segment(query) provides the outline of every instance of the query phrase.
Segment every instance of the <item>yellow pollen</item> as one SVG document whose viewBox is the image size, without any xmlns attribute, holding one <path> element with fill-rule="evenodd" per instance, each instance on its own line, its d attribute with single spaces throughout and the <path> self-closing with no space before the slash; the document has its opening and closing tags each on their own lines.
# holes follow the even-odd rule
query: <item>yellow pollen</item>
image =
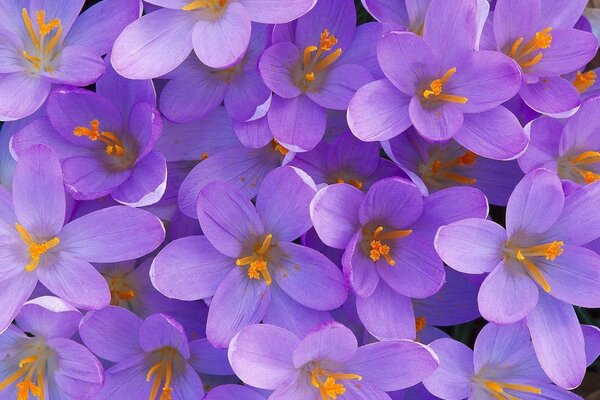
<svg viewBox="0 0 600 400">
<path fill-rule="evenodd" d="M 349 179 L 347 180 L 343 178 L 340 177 L 336 179 L 336 183 L 345 183 L 355 187 L 358 189 L 362 189 L 363 185 L 363 182 L 358 180 L 353 179 Z"/>
<path fill-rule="evenodd" d="M 574 173 L 579 175 L 584 180 L 586 184 L 589 184 L 600 180 L 600 174 L 590 170 L 589 166 L 600 162 L 600 152 L 592 151 L 586 151 L 574 156 L 568 157 L 566 161 L 570 164 L 570 168 Z"/>
<path fill-rule="evenodd" d="M 518 260 L 523 265 L 530 276 L 542 287 L 544 291 L 548 293 L 551 291 L 551 287 L 542 273 L 540 269 L 530 258 L 535 257 L 543 257 L 547 260 L 554 260 L 563 253 L 564 242 L 560 241 L 554 241 L 552 242 L 525 248 L 509 249 L 505 249 L 505 252 Z"/>
<path fill-rule="evenodd" d="M 279 143 L 276 139 L 272 139 L 270 143 L 273 149 L 278 152 L 282 155 L 285 156 L 289 151 L 289 150 Z"/>
<path fill-rule="evenodd" d="M 584 73 L 578 71 L 573 84 L 574 86 L 581 95 L 583 93 L 595 84 L 597 76 L 596 72 L 592 70 Z"/>
<path fill-rule="evenodd" d="M 514 42 L 509 52 L 509 56 L 519 63 L 523 69 L 537 64 L 542 59 L 543 55 L 541 51 L 543 49 L 549 48 L 552 42 L 551 27 L 548 27 L 543 30 L 535 33 L 534 37 L 522 47 L 524 40 L 522 36 Z M 535 56 L 531 57 L 534 52 L 539 51 Z"/>
<path fill-rule="evenodd" d="M 125 155 L 125 149 L 121 141 L 110 131 L 99 131 L 100 122 L 96 119 L 90 121 L 90 128 L 81 126 L 74 127 L 73 134 L 78 137 L 88 137 L 91 141 L 95 141 L 99 140 L 106 144 L 105 149 L 106 154 L 119 158 Z"/>
<path fill-rule="evenodd" d="M 488 380 L 487 380 L 483 382 L 483 387 L 489 391 L 496 399 L 503 400 L 518 400 L 519 398 L 512 395 L 505 390 L 515 391 L 525 393 L 540 394 L 542 393 L 541 389 L 533 386 L 518 384 L 513 384 Z"/>
<path fill-rule="evenodd" d="M 28 249 L 30 258 L 28 263 L 25 267 L 25 271 L 31 272 L 35 270 L 39 265 L 40 260 L 41 256 L 45 254 L 50 250 L 58 245 L 60 241 L 59 237 L 54 237 L 47 241 L 40 243 L 35 242 L 32 238 L 28 231 L 20 224 L 16 223 L 15 227 L 21 238 L 28 246 Z"/>
<path fill-rule="evenodd" d="M 422 93 L 423 98 L 427 100 L 434 100 L 455 103 L 464 104 L 469 100 L 465 97 L 444 93 L 443 92 L 443 87 L 456 72 L 458 70 L 454 67 L 447 71 L 440 79 L 433 80 L 429 85 L 430 89 L 425 89 Z M 430 98 L 434 95 L 434 99 Z"/>
<path fill-rule="evenodd" d="M 176 350 L 170 347 L 166 347 L 159 350 L 158 351 L 160 358 L 149 370 L 146 377 L 146 381 L 150 382 L 153 378 L 153 382 L 149 398 L 149 400 L 155 400 L 160 390 L 161 392 L 159 400 L 172 400 L 172 390 L 171 383 L 172 379 L 174 358 L 176 354 Z M 160 388 L 162 383 L 162 390 Z"/>
<path fill-rule="evenodd" d="M 321 400 L 336 399 L 338 395 L 342 395 L 347 391 L 344 385 L 337 381 L 352 380 L 362 380 L 362 376 L 355 374 L 334 373 L 321 368 L 317 366 L 310 371 L 311 384 L 319 390 L 321 396 Z"/>
<path fill-rule="evenodd" d="M 305 48 L 303 54 L 303 82 L 298 83 L 305 92 L 308 88 L 308 84 L 316 79 L 316 74 L 322 71 L 328 67 L 333 63 L 341 56 L 342 52 L 341 48 L 332 51 L 332 49 L 338 42 L 337 38 L 333 35 L 331 35 L 328 29 L 324 29 L 320 36 L 319 46 L 310 45 Z"/>
<path fill-rule="evenodd" d="M 478 156 L 474 153 L 470 151 L 466 151 L 463 155 L 445 163 L 439 159 L 435 159 L 431 165 L 430 171 L 426 167 L 420 171 L 422 172 L 424 178 L 443 178 L 454 182 L 468 185 L 472 185 L 476 183 L 476 178 L 468 178 L 453 171 L 453 168 L 470 166 L 475 164 Z"/>
<path fill-rule="evenodd" d="M 44 10 L 37 10 L 35 13 L 35 18 L 38 29 L 37 32 L 26 8 L 23 8 L 21 13 L 24 25 L 34 49 L 38 53 L 34 55 L 25 50 L 21 51 L 24 58 L 32 64 L 36 70 L 40 70 L 42 63 L 47 56 L 51 58 L 52 53 L 61 37 L 63 28 L 60 20 L 55 18 L 47 22 L 45 19 L 46 15 Z M 52 66 L 46 65 L 44 69 L 49 72 L 53 70 Z M 50 35 L 54 30 L 55 32 L 47 43 L 45 38 Z"/>
<path fill-rule="evenodd" d="M 17 400 L 29 400 L 30 395 L 37 397 L 38 400 L 44 400 L 45 396 L 45 379 L 44 379 L 46 360 L 35 355 L 22 359 L 19 363 L 19 369 L 0 383 L 0 392 L 2 391 L 13 383 L 21 379 L 23 379 L 15 385 L 17 389 Z M 37 383 L 32 382 L 35 379 Z"/>
<path fill-rule="evenodd" d="M 395 230 L 388 232 L 382 233 L 384 229 L 383 226 L 378 226 L 371 236 L 370 245 L 370 251 L 369 255 L 372 261 L 378 261 L 382 256 L 387 261 L 389 265 L 394 266 L 396 262 L 390 255 L 390 245 L 381 242 L 385 240 L 393 240 L 408 236 L 412 233 L 412 230 Z"/>
<path fill-rule="evenodd" d="M 202 152 L 201 155 L 200 160 L 202 161 L 206 160 L 209 156 L 208 152 Z"/>
<path fill-rule="evenodd" d="M 134 289 L 131 288 L 125 278 L 121 276 L 117 277 L 110 277 L 109 283 L 109 287 L 111 296 L 111 305 L 119 306 L 121 302 L 126 302 L 136 297 L 136 293 Z"/>
<path fill-rule="evenodd" d="M 249 279 L 260 279 L 262 277 L 267 285 L 271 285 L 272 279 L 268 267 L 268 263 L 265 258 L 271 246 L 272 234 L 268 234 L 260 245 L 255 246 L 254 250 L 252 255 L 240 258 L 236 260 L 236 265 L 241 267 L 249 264 L 248 275 Z"/>
<path fill-rule="evenodd" d="M 426 326 L 426 318 L 424 317 L 417 317 L 415 318 L 416 328 L 416 332 L 418 333 L 422 331 Z"/>
<path fill-rule="evenodd" d="M 205 8 L 210 10 L 214 12 L 218 12 L 227 5 L 228 0 L 196 0 L 189 3 L 182 8 L 183 10 L 188 11 L 196 10 L 201 8 Z"/>
</svg>

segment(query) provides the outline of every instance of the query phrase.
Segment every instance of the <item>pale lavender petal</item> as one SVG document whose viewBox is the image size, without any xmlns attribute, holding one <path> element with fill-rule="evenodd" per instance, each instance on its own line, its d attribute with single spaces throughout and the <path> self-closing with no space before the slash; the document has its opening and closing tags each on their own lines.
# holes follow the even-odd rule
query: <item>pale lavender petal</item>
<svg viewBox="0 0 600 400">
<path fill-rule="evenodd" d="M 523 84 L 519 93 L 524 102 L 535 111 L 556 118 L 565 118 L 574 114 L 580 105 L 581 101 L 580 94 L 570 82 L 561 77 L 550 77 L 540 79 L 538 83 Z"/>
<path fill-rule="evenodd" d="M 3 96 L 0 99 L 0 120 L 5 121 L 17 120 L 28 116 L 32 114 L 42 106 L 46 100 L 50 91 L 51 84 L 41 79 L 34 78 L 22 72 L 13 72 L 15 73 L 0 74 L 0 92 L 5 93 L 19 94 L 19 96 Z"/>
<path fill-rule="evenodd" d="M 175 349 L 186 359 L 190 357 L 190 352 L 186 335 L 182 326 L 172 317 L 162 314 L 153 314 L 143 321 L 140 327 L 140 346 L 144 352 L 149 353 L 160 349 L 167 346 Z"/>
<path fill-rule="evenodd" d="M 46 338 L 61 337 L 70 338 L 77 330 L 82 314 L 74 306 L 59 298 L 52 296 L 42 296 L 26 302 L 16 318 L 16 322 L 21 330 Z"/>
<path fill-rule="evenodd" d="M 312 8 L 316 2 L 315 0 L 296 0 L 288 1 L 284 4 L 276 0 L 243 0 L 242 3 L 247 10 L 250 17 L 254 21 L 267 24 L 278 24 L 290 22 L 302 16 Z"/>
<path fill-rule="evenodd" d="M 439 368 L 423 381 L 424 385 L 430 393 L 447 400 L 461 400 L 469 397 L 472 390 L 470 386 L 471 378 L 474 372 L 473 361 L 473 351 L 463 344 L 453 339 L 438 339 L 430 344 L 431 348 L 439 357 Z"/>
<path fill-rule="evenodd" d="M 319 328 L 302 339 L 293 352 L 293 364 L 297 369 L 312 361 L 324 360 L 339 363 L 347 362 L 355 356 L 358 346 L 357 339 L 350 329 L 339 323 L 335 322 L 331 322 Z"/>
<path fill-rule="evenodd" d="M 156 151 L 152 151 L 136 164 L 130 176 L 111 193 L 112 198 L 122 204 L 132 207 L 142 207 L 151 205 L 157 203 L 162 197 L 166 189 L 167 173 L 167 164 L 163 155 Z"/>
<path fill-rule="evenodd" d="M 447 103 L 441 105 L 434 109 L 428 109 L 424 108 L 419 97 L 416 96 L 411 99 L 409 106 L 409 111 L 410 119 L 414 125 L 416 130 L 425 138 L 432 141 L 438 141 L 447 140 L 453 137 L 463 125 L 463 114 L 459 106 Z"/>
<path fill-rule="evenodd" d="M 54 71 L 40 73 L 41 77 L 46 81 L 53 83 L 77 86 L 86 86 L 95 82 L 103 73 L 105 69 L 105 65 L 101 57 L 87 48 L 79 45 L 72 45 L 63 49 L 60 58 L 60 63 Z"/>
<path fill-rule="evenodd" d="M 340 64 L 342 65 L 332 67 L 324 78 L 320 88 L 315 91 L 309 91 L 305 94 L 316 103 L 324 108 L 338 110 L 346 110 L 352 97 L 356 92 L 360 88 L 372 80 L 371 74 L 364 66 L 353 64 Z"/>
</svg>

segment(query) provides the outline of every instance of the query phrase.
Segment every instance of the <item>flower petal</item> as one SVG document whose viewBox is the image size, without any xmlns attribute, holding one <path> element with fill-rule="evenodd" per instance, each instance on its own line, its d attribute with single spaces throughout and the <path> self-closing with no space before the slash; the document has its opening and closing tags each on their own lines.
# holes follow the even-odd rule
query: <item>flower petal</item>
<svg viewBox="0 0 600 400">
<path fill-rule="evenodd" d="M 419 98 L 415 96 L 411 100 L 409 107 L 409 114 L 411 120 L 419 134 L 431 141 L 441 141 L 451 139 L 459 130 L 463 124 L 463 114 L 459 106 L 451 104 L 444 104 L 433 110 L 427 109 L 423 107 Z"/>
<path fill-rule="evenodd" d="M 153 314 L 144 320 L 140 328 L 140 346 L 144 352 L 149 353 L 160 349 L 164 347 L 170 347 L 176 349 L 185 359 L 189 358 L 190 354 L 187 337 L 183 328 L 175 319 L 164 314 Z"/>
<path fill-rule="evenodd" d="M 5 121 L 11 121 L 20 119 L 31 115 L 43 105 L 47 98 L 51 88 L 50 83 L 38 78 L 33 78 L 29 75 L 22 72 L 13 72 L 15 73 L 0 74 L 0 92 L 14 94 L 10 96 L 3 96 L 0 99 L 0 120 Z"/>
<path fill-rule="evenodd" d="M 357 339 L 351 330 L 342 324 L 335 322 L 330 322 L 317 330 L 305 336 L 295 348 L 293 354 L 293 364 L 297 369 L 301 368 L 306 364 L 312 361 L 328 361 L 336 363 L 342 363 L 351 360 L 355 355 L 358 348 Z"/>
<path fill-rule="evenodd" d="M 439 368 L 431 375 L 424 379 L 423 383 L 429 392 L 436 396 L 450 400 L 459 400 L 464 399 L 470 396 L 472 390 L 470 386 L 471 378 L 474 373 L 473 360 L 473 351 L 463 344 L 453 339 L 442 338 L 435 341 L 430 344 L 431 348 L 439 358 Z"/>
<path fill-rule="evenodd" d="M 250 17 L 253 21 L 268 24 L 277 24 L 290 22 L 300 17 L 310 10 L 314 6 L 315 2 L 314 0 L 295 0 L 289 1 L 284 4 L 281 3 L 276 0 L 243 0 L 242 3 L 249 13 Z"/>
<path fill-rule="evenodd" d="M 580 94 L 570 82 L 559 76 L 540 79 L 538 83 L 523 84 L 519 93 L 523 101 L 531 108 L 535 111 L 549 116 L 555 118 L 565 118 L 574 114 L 577 110 L 581 103 Z"/>
</svg>

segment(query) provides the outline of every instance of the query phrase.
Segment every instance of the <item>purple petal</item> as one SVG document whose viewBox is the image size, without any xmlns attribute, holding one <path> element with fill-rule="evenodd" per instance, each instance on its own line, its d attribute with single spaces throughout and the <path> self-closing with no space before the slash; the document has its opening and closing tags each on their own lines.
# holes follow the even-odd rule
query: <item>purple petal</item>
<svg viewBox="0 0 600 400">
<path fill-rule="evenodd" d="M 364 66 L 353 64 L 343 64 L 333 67 L 329 70 L 323 80 L 322 85 L 318 90 L 306 92 L 306 95 L 316 103 L 321 106 L 328 109 L 343 110 L 347 109 L 351 99 L 357 90 L 372 80 L 371 74 Z"/>
<path fill-rule="evenodd" d="M 324 2 L 319 2 L 306 14 L 296 22 L 296 29 L 295 42 L 301 50 L 309 46 L 319 44 L 319 38 L 324 29 L 328 29 L 331 35 L 334 35 L 338 41 L 337 47 L 342 48 L 343 51 L 348 47 L 354 35 L 356 27 L 356 11 L 353 0 L 331 0 Z"/>
<path fill-rule="evenodd" d="M 371 187 L 365 196 L 359 210 L 359 217 L 360 221 L 363 226 L 372 222 L 384 225 L 384 228 L 407 228 L 417 220 L 423 211 L 423 200 L 420 192 L 413 183 L 400 178 L 387 178 L 378 182 Z"/>
<path fill-rule="evenodd" d="M 66 160 L 62 164 L 65 186 L 69 189 L 71 196 L 77 200 L 94 200 L 109 195 L 131 176 L 131 170 L 114 171 L 107 169 L 106 165 L 102 159 L 94 155 L 89 153 L 83 156 L 73 157 Z"/>
<path fill-rule="evenodd" d="M 292 72 L 293 67 L 300 61 L 300 51 L 294 44 L 287 42 L 282 42 L 273 45 L 264 51 L 259 61 L 259 68 L 261 76 L 265 84 L 279 96 L 286 98 L 293 98 L 301 95 L 301 90 L 294 84 Z"/>
<path fill-rule="evenodd" d="M 241 385 L 226 384 L 217 387 L 209 391 L 204 400 L 237 400 L 241 399 L 248 400 L 265 400 L 264 396 L 249 388 Z"/>
<path fill-rule="evenodd" d="M 518 158 L 519 165 L 524 172 L 527 173 L 557 160 L 559 156 L 559 144 L 561 140 L 563 125 L 556 119 L 546 117 L 544 118 L 539 118 L 533 121 L 525 128 L 530 130 L 530 142 L 524 154 Z"/>
<path fill-rule="evenodd" d="M 312 361 L 329 361 L 335 363 L 341 363 L 349 361 L 355 356 L 358 346 L 357 340 L 352 331 L 343 325 L 336 322 L 331 322 L 321 327 L 317 330 L 307 335 L 299 343 L 293 353 L 293 365 L 297 368 L 301 368 L 306 364 Z"/>
<path fill-rule="evenodd" d="M 60 58 L 60 63 L 56 69 L 50 72 L 44 72 L 40 74 L 47 82 L 77 86 L 86 86 L 95 82 L 103 73 L 105 69 L 105 65 L 101 57 L 87 48 L 79 45 L 72 45 L 63 49 Z"/>
<path fill-rule="evenodd" d="M 594 127 L 598 121 L 600 105 L 600 98 L 594 98 L 585 101 L 575 115 L 568 120 L 564 127 L 563 134 L 560 140 L 559 152 L 563 153 L 572 148 L 585 147 L 594 148 L 600 144 Z M 552 132 L 560 137 L 559 128 L 557 125 Z"/>
<path fill-rule="evenodd" d="M 229 115 L 236 121 L 246 121 L 252 118 L 258 110 L 256 109 L 270 99 L 271 94 L 271 90 L 267 87 L 256 69 L 252 69 L 241 74 L 234 78 L 229 86 L 227 93 L 224 100 L 225 107 Z"/>
<path fill-rule="evenodd" d="M 90 213 L 71 222 L 64 227 L 61 233 L 61 249 L 91 262 L 115 262 L 138 258 L 149 253 L 158 247 L 164 239 L 165 232 L 161 222 L 157 217 L 146 211 L 122 206 L 114 206 Z M 141 236 L 139 232 L 145 232 Z"/>
<path fill-rule="evenodd" d="M 173 397 L 183 399 L 202 399 L 204 395 L 204 386 L 196 371 L 187 363 L 185 363 L 183 370 L 178 374 L 174 376 L 171 384 L 173 388 Z"/>
<path fill-rule="evenodd" d="M 523 84 L 519 93 L 524 102 L 535 111 L 556 118 L 564 118 L 573 115 L 577 110 L 581 103 L 580 94 L 570 82 L 561 77 L 551 77 L 547 78 L 542 78 L 539 82 L 530 84 Z"/>
<path fill-rule="evenodd" d="M 190 353 L 189 363 L 194 369 L 200 373 L 215 375 L 234 375 L 227 357 L 227 350 L 214 348 L 207 339 L 200 339 L 189 343 Z"/>
<path fill-rule="evenodd" d="M 362 232 L 358 231 L 352 238 L 347 246 L 342 259 L 342 263 L 345 274 L 352 288 L 357 295 L 361 297 L 369 297 L 375 290 L 379 281 L 379 275 L 376 268 L 376 264 L 364 253 L 360 245 L 362 240 Z"/>
<path fill-rule="evenodd" d="M 424 108 L 419 97 L 414 96 L 411 100 L 409 107 L 409 112 L 410 118 L 416 129 L 422 136 L 431 141 L 438 141 L 447 140 L 453 137 L 463 125 L 463 114 L 459 106 L 445 103 L 434 109 L 428 109 Z"/>
<path fill-rule="evenodd" d="M 205 64 L 214 68 L 226 68 L 231 66 L 241 60 L 249 44 L 251 32 L 251 22 L 249 14 L 242 4 L 234 3 L 230 3 L 225 10 L 215 18 L 198 20 L 195 25 L 193 30 L 192 39 L 194 50 L 200 60 Z"/>
<path fill-rule="evenodd" d="M 38 10 L 45 10 L 46 21 L 56 18 L 60 20 L 64 31 L 68 32 L 78 16 L 84 4 L 84 0 L 65 1 L 43 0 L 30 0 L 29 10 L 31 15 Z"/>
<path fill-rule="evenodd" d="M 596 360 L 600 354 L 600 328 L 595 326 L 589 325 L 582 325 L 582 331 L 584 336 L 585 342 L 586 358 L 586 362 L 589 367 L 592 363 Z"/>
<path fill-rule="evenodd" d="M 186 335 L 182 326 L 173 318 L 163 314 L 154 314 L 144 320 L 140 328 L 140 346 L 144 352 L 149 353 L 160 349 L 164 347 L 170 347 L 175 349 L 186 359 L 190 357 L 190 352 Z"/>
<path fill-rule="evenodd" d="M 25 303 L 19 314 L 16 318 L 17 325 L 25 332 L 31 333 L 37 336 L 42 336 L 46 338 L 61 337 L 70 338 L 77 330 L 82 314 L 73 306 L 57 297 L 49 296 L 44 296 L 36 298 Z"/>
<path fill-rule="evenodd" d="M 0 33 L 0 73 L 10 73 L 23 72 L 25 68 L 24 67 L 22 55 L 19 50 L 23 45 L 20 37 L 13 32 L 3 29 Z"/>
<path fill-rule="evenodd" d="M 260 388 L 272 390 L 283 384 L 296 374 L 296 368 L 292 361 L 292 355 L 299 343 L 299 339 L 289 332 L 281 328 L 265 324 L 246 327 L 232 340 L 228 351 L 228 355 L 232 368 L 238 377 L 247 384 Z"/>
<path fill-rule="evenodd" d="M 138 147 L 136 153 L 138 162 L 150 153 L 161 137 L 163 126 L 159 111 L 152 104 L 144 102 L 134 104 L 129 113 L 127 128 L 130 134 L 135 141 Z"/>
<path fill-rule="evenodd" d="M 572 27 L 578 21 L 582 14 L 587 3 L 583 0 L 567 1 L 569 0 L 556 0 L 551 2 L 543 1 L 541 5 L 542 14 L 541 12 L 542 19 L 541 26 L 566 27 Z"/>
<path fill-rule="evenodd" d="M 243 146 L 254 149 L 263 147 L 269 144 L 273 138 L 271 131 L 268 124 L 268 120 L 265 116 L 256 120 L 244 122 L 233 121 L 233 127 L 236 137 Z"/>
<path fill-rule="evenodd" d="M 95 398 L 99 400 L 107 400 L 131 396 L 131 393 L 135 393 L 139 396 L 139 400 L 141 400 L 149 398 L 152 385 L 146 381 L 146 376 L 149 370 L 152 366 L 146 354 L 144 353 L 131 357 L 109 368 L 105 373 L 105 381 L 101 391 Z"/>
<path fill-rule="evenodd" d="M 463 344 L 453 339 L 438 339 L 430 344 L 431 348 L 439 357 L 439 368 L 430 376 L 424 379 L 423 383 L 429 392 L 436 396 L 446 399 L 464 399 L 470 396 L 472 390 L 470 385 L 472 376 L 474 372 L 473 361 L 473 351 Z"/>
<path fill-rule="evenodd" d="M 130 176 L 112 192 L 112 198 L 122 204 L 132 207 L 141 207 L 151 205 L 157 203 L 162 197 L 166 189 L 167 173 L 167 164 L 163 155 L 156 151 L 152 151 L 136 164 Z"/>
<path fill-rule="evenodd" d="M 357 26 L 356 31 L 350 46 L 344 53 L 343 63 L 356 64 L 366 67 L 375 79 L 381 79 L 385 77 L 380 67 L 377 59 L 376 48 L 373 44 L 379 40 L 382 34 L 382 25 L 374 22 L 369 22 Z"/>
<path fill-rule="evenodd" d="M 495 36 L 498 47 L 501 49 L 510 44 L 511 46 L 519 37 L 530 38 L 534 36 L 536 27 L 541 15 L 541 0 L 499 0 L 496 5 L 493 17 L 493 24 Z M 536 24 L 531 22 L 536 20 Z"/>
<path fill-rule="evenodd" d="M 24 267 L 17 275 L 7 276 L 0 280 L 0 302 L 3 306 L 3 311 L 0 315 L 0 332 L 4 332 L 11 324 L 23 305 L 31 295 L 38 281 L 36 274 L 25 271 Z"/>
<path fill-rule="evenodd" d="M 310 10 L 314 6 L 315 2 L 314 0 L 295 0 L 289 1 L 283 4 L 269 0 L 243 0 L 242 3 L 247 10 L 252 21 L 268 24 L 277 24 L 290 22 L 300 17 Z"/>
<path fill-rule="evenodd" d="M 3 96 L 0 100 L 0 120 L 5 121 L 17 120 L 28 116 L 32 114 L 42 106 L 46 100 L 50 91 L 51 84 L 41 79 L 34 78 L 22 72 L 13 72 L 15 73 L 0 74 L 0 92 L 14 94 L 11 96 Z M 18 93 L 19 96 L 13 95 Z"/>
</svg>

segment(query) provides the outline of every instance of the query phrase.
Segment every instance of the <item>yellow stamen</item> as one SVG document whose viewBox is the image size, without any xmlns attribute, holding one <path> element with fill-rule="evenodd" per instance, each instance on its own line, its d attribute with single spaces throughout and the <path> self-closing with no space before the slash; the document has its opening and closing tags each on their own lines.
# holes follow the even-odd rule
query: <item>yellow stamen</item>
<svg viewBox="0 0 600 400">
<path fill-rule="evenodd" d="M 326 53 L 332 51 L 332 49 L 338 42 L 337 38 L 333 35 L 331 35 L 328 29 L 324 29 L 320 36 L 319 46 L 312 45 L 305 47 L 303 54 L 303 67 L 302 71 L 303 81 L 298 83 L 305 92 L 308 88 L 308 85 L 316 79 L 316 75 L 326 69 L 338 59 L 342 53 L 342 49 L 338 48 L 324 57 L 321 57 Z"/>
<path fill-rule="evenodd" d="M 323 369 L 318 365 L 310 371 L 311 384 L 319 390 L 321 396 L 321 400 L 336 399 L 338 395 L 343 395 L 346 391 L 344 384 L 337 381 L 352 380 L 362 380 L 362 376 L 356 374 L 334 373 Z"/>
<path fill-rule="evenodd" d="M 228 0 L 196 0 L 189 3 L 182 8 L 183 10 L 188 11 L 196 10 L 202 8 L 206 8 L 212 11 L 220 11 L 226 5 Z"/>
<path fill-rule="evenodd" d="M 200 160 L 202 161 L 206 160 L 209 156 L 208 152 L 202 152 L 201 155 Z"/>
<path fill-rule="evenodd" d="M 113 277 L 110 277 L 109 284 L 109 288 L 111 296 L 111 305 L 119 306 L 121 302 L 126 302 L 135 298 L 136 296 L 136 291 L 132 288 L 131 288 L 126 280 L 123 276 L 117 276 Z"/>
<path fill-rule="evenodd" d="M 563 248 L 564 242 L 560 241 L 555 241 L 548 243 L 524 248 L 510 249 L 506 249 L 507 254 L 515 257 L 525 268 L 528 273 L 532 278 L 537 283 L 542 287 L 544 291 L 548 293 L 551 291 L 551 287 L 542 273 L 540 269 L 530 258 L 533 257 L 543 257 L 547 260 L 554 260 L 564 252 Z"/>
<path fill-rule="evenodd" d="M 358 189 L 362 189 L 363 185 L 363 182 L 358 180 L 353 179 L 349 179 L 347 180 L 343 178 L 340 177 L 336 179 L 336 183 L 346 183 L 357 188 Z"/>
<path fill-rule="evenodd" d="M 370 245 L 370 258 L 374 261 L 378 261 L 382 256 L 387 261 L 389 265 L 394 266 L 396 262 L 390 255 L 390 246 L 381 242 L 384 240 L 393 240 L 408 236 L 412 233 L 412 230 L 395 230 L 383 233 L 384 227 L 380 226 L 376 228 L 371 236 Z"/>
<path fill-rule="evenodd" d="M 38 28 L 37 32 L 26 8 L 22 8 L 22 19 L 30 40 L 33 46 L 35 55 L 31 54 L 25 50 L 22 51 L 24 58 L 30 62 L 36 69 L 40 70 L 46 57 L 51 57 L 54 50 L 59 41 L 63 31 L 62 25 L 60 20 L 55 18 L 46 23 L 45 19 L 46 15 L 44 10 L 36 10 L 35 15 L 36 23 Z M 46 36 L 50 35 L 52 31 L 56 31 L 50 39 L 46 46 Z M 45 64 L 44 69 L 48 72 L 53 70 L 53 67 Z"/>
<path fill-rule="evenodd" d="M 171 385 L 173 364 L 176 353 L 175 349 L 169 347 L 165 347 L 157 351 L 159 355 L 159 359 L 149 370 L 146 377 L 146 381 L 149 382 L 154 375 L 154 378 L 149 398 L 149 400 L 155 400 L 161 385 L 164 382 L 159 400 L 172 400 L 172 389 Z"/>
<path fill-rule="evenodd" d="M 542 393 L 541 389 L 530 385 L 514 384 L 507 383 L 488 380 L 483 382 L 483 387 L 489 391 L 496 399 L 503 400 L 519 400 L 519 398 L 514 396 L 511 394 L 505 391 L 508 390 L 516 391 L 525 393 L 540 394 Z"/>
<path fill-rule="evenodd" d="M 95 141 L 99 140 L 106 144 L 105 149 L 106 154 L 115 156 L 119 158 L 125 155 L 125 149 L 120 139 L 110 131 L 99 131 L 100 122 L 96 119 L 90 121 L 90 128 L 80 126 L 74 127 L 73 134 L 78 137 L 88 137 L 91 141 Z"/>
<path fill-rule="evenodd" d="M 430 84 L 430 89 L 427 89 L 422 92 L 422 96 L 428 101 L 433 95 L 436 99 L 434 100 L 463 104 L 469 100 L 465 97 L 449 94 L 443 93 L 443 85 L 456 73 L 457 69 L 454 67 L 447 71 L 440 79 L 433 80 Z"/>
<path fill-rule="evenodd" d="M 58 245 L 60 241 L 59 237 L 54 237 L 47 241 L 40 243 L 35 242 L 32 238 L 28 231 L 20 224 L 16 223 L 15 227 L 21 238 L 28 246 L 29 256 L 30 254 L 30 259 L 28 263 L 25 267 L 25 271 L 31 272 L 35 270 L 39 265 L 40 260 L 41 256 L 45 254 L 50 250 Z"/>
<path fill-rule="evenodd" d="M 584 73 L 578 71 L 575 79 L 573 84 L 580 94 L 584 93 L 588 89 L 595 84 L 597 76 L 596 72 L 592 70 Z"/>
<path fill-rule="evenodd" d="M 254 251 L 252 255 L 236 259 L 236 266 L 244 266 L 249 265 L 248 276 L 251 279 L 260 279 L 262 277 L 267 285 L 272 285 L 272 279 L 268 267 L 268 263 L 265 258 L 271 246 L 272 234 L 268 234 L 260 245 L 255 246 Z"/>
<path fill-rule="evenodd" d="M 24 379 L 15 385 L 17 390 L 17 400 L 29 400 L 30 395 L 37 397 L 38 400 L 44 400 L 45 394 L 45 382 L 44 378 L 46 361 L 45 358 L 34 355 L 23 359 L 19 363 L 19 369 L 5 379 L 0 384 L 0 391 L 2 391 L 13 383 L 22 378 Z M 37 380 L 37 384 L 32 381 L 35 379 Z"/>
<path fill-rule="evenodd" d="M 535 33 L 534 37 L 521 48 L 524 41 L 523 37 L 518 38 L 512 45 L 508 55 L 520 64 L 523 69 L 537 64 L 543 57 L 541 50 L 550 47 L 552 42 L 551 27 L 548 27 L 543 30 Z M 534 57 L 530 58 L 528 57 L 536 51 L 540 51 Z"/>
<path fill-rule="evenodd" d="M 424 317 L 417 317 L 415 318 L 416 332 L 418 333 L 422 331 L 426 326 L 426 318 Z"/>
<path fill-rule="evenodd" d="M 277 151 L 282 155 L 285 156 L 289 151 L 289 150 L 279 143 L 276 139 L 272 139 L 270 143 L 273 149 Z"/>
<path fill-rule="evenodd" d="M 476 178 L 468 178 L 453 171 L 454 168 L 459 167 L 463 167 L 473 165 L 475 164 L 478 156 L 474 153 L 470 151 L 466 151 L 463 155 L 456 158 L 448 162 L 443 163 L 440 159 L 435 159 L 429 169 L 426 165 L 422 167 L 421 172 L 424 179 L 428 178 L 433 179 L 444 178 L 458 183 L 471 185 L 476 183 Z"/>
</svg>

